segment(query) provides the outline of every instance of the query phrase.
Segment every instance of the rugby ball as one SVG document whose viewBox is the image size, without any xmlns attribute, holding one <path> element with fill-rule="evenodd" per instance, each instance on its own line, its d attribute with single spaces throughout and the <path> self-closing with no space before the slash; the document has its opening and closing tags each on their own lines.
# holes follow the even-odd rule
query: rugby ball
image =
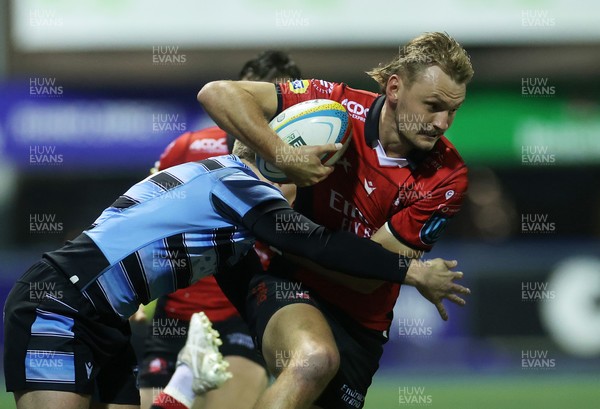
<svg viewBox="0 0 600 409">
<path fill-rule="evenodd" d="M 350 143 L 352 126 L 346 110 L 343 105 L 335 101 L 326 99 L 317 99 L 299 103 L 290 107 L 282 112 L 270 122 L 269 126 L 273 129 L 282 140 L 292 147 L 319 145 L 334 143 L 342 143 L 343 147 L 337 152 L 324 155 L 320 161 L 325 165 L 333 165 L 344 153 Z M 255 163 L 260 172 L 268 179 L 274 182 L 281 183 L 289 182 L 287 176 L 273 164 L 267 162 L 257 154 Z M 292 160 L 294 156 L 291 148 L 277 153 L 276 163 Z M 295 157 L 295 160 L 303 160 L 303 157 Z"/>
</svg>

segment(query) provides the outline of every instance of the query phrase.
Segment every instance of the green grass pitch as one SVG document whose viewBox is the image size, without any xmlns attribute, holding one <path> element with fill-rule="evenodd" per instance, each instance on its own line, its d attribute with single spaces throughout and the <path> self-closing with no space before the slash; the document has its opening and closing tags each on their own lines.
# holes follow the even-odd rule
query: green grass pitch
<svg viewBox="0 0 600 409">
<path fill-rule="evenodd" d="M 378 376 L 370 389 L 366 400 L 365 409 L 410 409 L 414 408 L 429 409 L 576 409 L 600 409 L 600 370 L 596 376 L 584 376 L 550 375 L 542 373 L 525 376 L 454 376 L 450 374 L 433 378 L 422 377 L 416 378 L 395 378 Z M 15 409 L 15 404 L 11 393 L 0 392 L 0 409 Z M 402 403 L 400 388 L 407 388 L 402 394 Z M 415 393 L 406 393 L 407 390 Z"/>
<path fill-rule="evenodd" d="M 527 376 L 460 376 L 454 377 L 449 373 L 445 379 L 441 377 L 416 379 L 404 378 L 393 379 L 377 377 L 367 396 L 364 409 L 407 409 L 412 408 L 451 409 L 600 409 L 600 372 L 595 376 L 556 376 L 540 373 Z"/>
</svg>

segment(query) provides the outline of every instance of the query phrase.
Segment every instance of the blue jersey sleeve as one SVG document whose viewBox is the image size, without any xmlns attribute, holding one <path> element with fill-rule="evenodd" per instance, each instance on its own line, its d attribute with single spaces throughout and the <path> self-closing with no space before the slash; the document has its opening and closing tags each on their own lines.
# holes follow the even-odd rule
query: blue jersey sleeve
<svg viewBox="0 0 600 409">
<path fill-rule="evenodd" d="M 215 210 L 224 216 L 241 224 L 242 220 L 251 210 L 258 208 L 263 208 L 265 204 L 271 202 L 277 204 L 275 208 L 288 208 L 290 207 L 280 190 L 269 184 L 247 174 L 242 172 L 237 172 L 221 178 L 212 191 L 211 201 Z"/>
</svg>

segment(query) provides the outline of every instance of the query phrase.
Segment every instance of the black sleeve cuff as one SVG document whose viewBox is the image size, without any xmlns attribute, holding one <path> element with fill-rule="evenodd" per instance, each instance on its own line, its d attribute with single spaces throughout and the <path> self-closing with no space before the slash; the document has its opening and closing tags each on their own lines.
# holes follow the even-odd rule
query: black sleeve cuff
<svg viewBox="0 0 600 409">
<path fill-rule="evenodd" d="M 420 248 L 415 248 L 415 246 L 405 241 L 403 237 L 401 237 L 399 233 L 395 230 L 391 222 L 391 220 L 388 220 L 387 223 L 389 229 L 392 234 L 397 240 L 411 249 L 412 249 L 416 251 L 423 251 L 428 252 L 432 249 Z"/>
<path fill-rule="evenodd" d="M 271 119 L 270 117 L 270 121 L 271 121 L 281 113 L 283 109 L 283 97 L 281 89 L 280 84 L 275 84 L 276 89 L 277 101 L 277 108 L 275 113 Z"/>
</svg>

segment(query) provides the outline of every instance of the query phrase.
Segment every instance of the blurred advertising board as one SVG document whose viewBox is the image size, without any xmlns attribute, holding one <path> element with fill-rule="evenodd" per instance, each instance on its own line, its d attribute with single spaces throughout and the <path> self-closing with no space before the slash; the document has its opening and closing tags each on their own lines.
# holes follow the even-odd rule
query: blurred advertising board
<svg viewBox="0 0 600 409">
<path fill-rule="evenodd" d="M 21 169 L 33 172 L 53 165 L 56 171 L 75 169 L 93 169 L 110 166 L 115 169 L 150 168 L 169 142 L 184 132 L 208 125 L 202 122 L 203 114 L 195 98 L 195 92 L 147 97 L 121 91 L 93 90 L 75 90 L 60 83 L 60 79 L 48 77 L 32 77 L 22 81 L 0 84 L 0 152 Z"/>
</svg>

